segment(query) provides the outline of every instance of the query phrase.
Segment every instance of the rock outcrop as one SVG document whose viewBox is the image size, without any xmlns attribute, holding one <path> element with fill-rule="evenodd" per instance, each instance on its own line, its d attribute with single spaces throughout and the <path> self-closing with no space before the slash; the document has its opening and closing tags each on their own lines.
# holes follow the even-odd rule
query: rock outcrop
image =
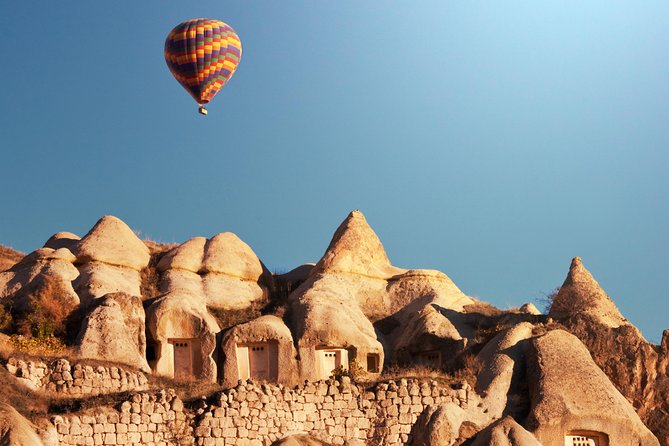
<svg viewBox="0 0 669 446">
<path fill-rule="evenodd" d="M 590 432 L 589 436 L 605 435 L 610 445 L 623 444 L 631 444 L 645 446 L 659 445 L 658 441 L 642 422 L 632 406 L 612 384 L 602 370 L 597 367 L 584 345 L 574 336 L 562 330 L 553 330 L 530 341 L 527 350 L 527 379 L 530 391 L 531 409 L 525 425 L 544 446 L 563 446 L 565 435 L 576 435 L 580 432 Z"/>
<path fill-rule="evenodd" d="M 154 372 L 160 375 L 185 379 L 199 379 L 214 382 L 217 377 L 217 366 L 212 357 L 216 344 L 216 336 L 220 329 L 217 323 L 207 310 L 201 298 L 185 292 L 171 292 L 157 299 L 146 310 L 148 342 L 154 353 L 154 357 L 149 363 Z M 174 351 L 176 342 L 187 342 L 191 351 L 191 362 L 188 370 L 175 370 L 175 362 Z"/>
<path fill-rule="evenodd" d="M 0 402 L 0 444 L 4 446 L 44 446 L 41 438 L 36 432 L 36 427 L 29 421 L 10 406 Z"/>
<path fill-rule="evenodd" d="M 572 261 L 567 277 L 555 298 L 549 314 L 583 342 L 590 352 L 597 365 L 603 370 L 622 394 L 631 401 L 641 417 L 664 444 L 669 444 L 669 426 L 658 414 L 669 410 L 669 377 L 666 366 L 669 362 L 669 349 L 657 348 L 646 341 L 639 330 L 623 317 L 613 302 L 585 267 L 577 256 Z"/>
<path fill-rule="evenodd" d="M 498 334 L 478 353 L 477 360 L 482 368 L 477 378 L 476 390 L 482 397 L 483 406 L 492 419 L 500 418 L 507 414 L 516 412 L 521 408 L 513 407 L 524 399 L 527 400 L 527 392 L 525 372 L 525 351 L 527 340 L 533 337 L 533 325 L 526 322 L 517 325 Z"/>
<path fill-rule="evenodd" d="M 88 305 L 90 301 L 110 293 L 121 292 L 136 296 L 141 296 L 141 284 L 140 271 L 148 265 L 150 256 L 148 248 L 122 220 L 112 216 L 106 216 L 101 218 L 91 230 L 76 245 L 73 252 L 78 260 L 80 275 L 74 283 L 75 288 L 83 305 Z"/>
<path fill-rule="evenodd" d="M 617 328 L 623 325 L 631 325 L 622 315 L 613 302 L 600 286 L 590 273 L 583 265 L 580 257 L 575 257 L 572 261 L 567 277 L 553 301 L 548 316 L 561 321 L 573 318 L 584 318 L 610 328 Z"/>
<path fill-rule="evenodd" d="M 84 321 L 76 342 L 78 355 L 83 358 L 100 359 L 128 364 L 146 372 L 150 371 L 146 358 L 145 314 L 140 298 L 123 293 L 112 293 L 99 298 L 92 304 L 92 308 Z"/>
<path fill-rule="evenodd" d="M 66 307 L 71 308 L 76 307 L 79 303 L 79 298 L 72 286 L 72 281 L 78 277 L 79 273 L 74 265 L 75 257 L 67 248 L 54 249 L 50 248 L 41 248 L 24 257 L 21 261 L 5 272 L 0 272 L 0 299 L 11 299 L 13 306 L 20 311 L 28 311 L 33 303 L 49 300 L 53 300 Z"/>
<path fill-rule="evenodd" d="M 223 366 L 223 386 L 232 387 L 241 379 L 266 380 L 270 382 L 279 382 L 285 385 L 293 386 L 298 383 L 298 368 L 296 359 L 297 355 L 290 330 L 279 317 L 266 315 L 249 322 L 235 326 L 224 334 L 221 345 L 225 360 Z M 263 351 L 257 355 L 263 361 L 260 365 L 254 364 L 253 350 Z"/>
<path fill-rule="evenodd" d="M 543 446 L 537 439 L 520 425 L 511 417 L 508 416 L 493 423 L 478 433 L 471 446 Z"/>
<path fill-rule="evenodd" d="M 0 245 L 0 272 L 4 271 L 10 268 L 17 263 L 23 258 L 25 254 L 8 247 Z"/>
<path fill-rule="evenodd" d="M 167 253 L 158 264 L 158 269 L 163 275 L 161 290 L 166 293 L 178 290 L 188 290 L 191 294 L 201 295 L 208 307 L 225 310 L 248 308 L 252 303 L 268 298 L 271 275 L 248 245 L 232 233 L 226 232 L 217 235 L 208 240 L 202 236 L 191 239 Z"/>
<path fill-rule="evenodd" d="M 45 242 L 44 247 L 49 248 L 56 250 L 61 248 L 65 248 L 71 251 L 76 248 L 77 244 L 81 239 L 80 237 L 75 234 L 68 232 L 58 232 L 52 236 Z"/>
</svg>

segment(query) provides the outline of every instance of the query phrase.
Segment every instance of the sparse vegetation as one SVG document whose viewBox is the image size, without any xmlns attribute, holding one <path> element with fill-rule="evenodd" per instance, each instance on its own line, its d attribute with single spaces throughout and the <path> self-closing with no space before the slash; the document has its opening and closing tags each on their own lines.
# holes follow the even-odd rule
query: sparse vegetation
<svg viewBox="0 0 669 446">
<path fill-rule="evenodd" d="M 77 304 L 70 299 L 68 291 L 63 288 L 63 284 L 50 276 L 44 276 L 43 281 L 27 297 L 28 304 L 27 308 L 16 311 L 13 318 L 16 333 L 37 338 L 41 338 L 55 336 L 65 340 L 67 332 L 67 317 L 76 309 Z"/>
<path fill-rule="evenodd" d="M 540 296 L 534 299 L 543 314 L 548 314 L 555 298 L 560 290 L 559 286 L 554 289 L 548 293 L 544 293 Z"/>
<path fill-rule="evenodd" d="M 142 300 L 150 299 L 159 295 L 159 286 L 160 275 L 157 269 L 157 266 L 162 257 L 170 250 L 179 245 L 175 243 L 171 244 L 165 244 L 149 240 L 144 240 L 145 245 L 149 248 L 150 254 L 150 260 L 147 267 L 143 268 L 140 274 L 141 284 L 140 290 L 141 292 Z"/>
<path fill-rule="evenodd" d="M 4 246 L 0 245 L 0 272 L 4 271 L 10 268 L 21 260 L 25 255 L 24 253 L 15 250 L 9 247 Z"/>
</svg>

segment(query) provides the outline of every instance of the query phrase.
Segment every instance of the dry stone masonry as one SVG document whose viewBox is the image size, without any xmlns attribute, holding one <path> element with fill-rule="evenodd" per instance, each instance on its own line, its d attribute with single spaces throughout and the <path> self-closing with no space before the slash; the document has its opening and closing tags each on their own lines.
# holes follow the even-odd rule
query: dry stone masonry
<svg viewBox="0 0 669 446">
<path fill-rule="evenodd" d="M 60 445 L 132 445 L 165 446 L 172 444 L 188 444 L 208 446 L 244 445 L 249 446 L 269 446 L 273 441 L 294 433 L 305 433 L 334 444 L 372 439 L 379 445 L 412 444 L 412 428 L 421 413 L 429 406 L 452 403 L 464 408 L 475 402 L 476 395 L 465 382 L 449 386 L 433 380 L 405 379 L 379 383 L 368 389 L 353 383 L 346 377 L 304 384 L 291 389 L 280 385 L 243 382 L 218 394 L 213 405 L 199 400 L 189 412 L 171 390 L 155 393 L 137 393 L 116 408 L 98 408 L 92 413 L 83 415 L 57 416 L 52 420 L 57 430 Z"/>
<path fill-rule="evenodd" d="M 12 357 L 8 360 L 6 367 L 9 372 L 18 378 L 21 383 L 34 390 L 44 390 L 70 396 L 94 395 L 127 391 L 147 390 L 148 380 L 142 372 L 125 370 L 120 367 L 113 367 L 95 366 L 78 363 L 71 365 L 67 359 L 57 359 L 48 364 L 37 360 L 24 360 Z"/>
<path fill-rule="evenodd" d="M 98 408 L 93 413 L 65 416 L 56 416 L 51 420 L 58 434 L 59 445 L 120 445 L 153 446 L 184 445 L 193 444 L 193 439 L 190 415 L 185 412 L 183 403 L 172 390 L 153 393 L 136 393 L 129 400 L 122 402 L 118 408 Z"/>
</svg>

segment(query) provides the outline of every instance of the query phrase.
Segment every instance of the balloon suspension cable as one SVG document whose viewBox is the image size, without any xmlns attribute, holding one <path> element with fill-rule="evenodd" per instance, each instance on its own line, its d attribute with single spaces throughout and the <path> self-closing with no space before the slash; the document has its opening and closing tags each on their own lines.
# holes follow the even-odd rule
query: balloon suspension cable
<svg viewBox="0 0 669 446">
<path fill-rule="evenodd" d="M 207 115 L 208 113 L 208 112 L 204 105 L 200 105 L 198 112 L 203 115 Z"/>
</svg>

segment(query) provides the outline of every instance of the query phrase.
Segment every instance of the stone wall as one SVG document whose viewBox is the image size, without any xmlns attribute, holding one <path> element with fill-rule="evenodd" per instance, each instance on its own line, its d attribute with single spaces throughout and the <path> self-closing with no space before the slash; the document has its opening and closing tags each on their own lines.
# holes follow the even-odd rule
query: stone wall
<svg viewBox="0 0 669 446">
<path fill-rule="evenodd" d="M 63 396 L 72 396 L 93 395 L 126 391 L 135 391 L 147 389 L 148 380 L 142 372 L 125 370 L 120 367 L 113 367 L 94 366 L 78 363 L 71 365 L 67 359 L 56 359 L 48 364 L 38 360 L 24 360 L 10 357 L 6 365 L 7 370 L 18 379 L 21 383 L 34 390 L 45 390 L 58 393 Z"/>
<path fill-rule="evenodd" d="M 334 444 L 342 444 L 356 440 L 364 444 L 368 439 L 374 439 L 374 444 L 383 445 L 412 444 L 411 430 L 418 417 L 427 406 L 451 403 L 466 408 L 476 396 L 466 383 L 453 386 L 440 384 L 433 380 L 422 381 L 405 379 L 379 383 L 369 390 L 351 383 L 347 376 L 338 381 L 331 380 L 305 384 L 294 389 L 264 384 L 243 383 L 232 389 L 228 389 L 219 394 L 216 403 L 202 411 L 196 420 L 195 433 L 196 445 L 234 445 L 265 446 L 291 433 L 307 433 L 315 437 Z"/>
<path fill-rule="evenodd" d="M 276 440 L 295 433 L 305 433 L 334 444 L 364 444 L 387 445 L 412 444 L 412 429 L 420 414 L 429 406 L 452 403 L 464 408 L 478 403 L 477 396 L 466 383 L 449 385 L 430 380 L 402 380 L 379 383 L 368 389 L 344 379 L 307 383 L 292 389 L 279 385 L 269 384 L 241 383 L 234 388 L 225 390 L 215 396 L 212 404 L 200 399 L 187 410 L 171 390 L 155 393 L 136 393 L 115 408 L 103 407 L 86 414 L 58 416 L 53 419 L 61 445 L 138 445 L 153 446 L 186 445 L 221 446 L 229 445 L 252 446 L 267 446 Z"/>
<path fill-rule="evenodd" d="M 59 445 L 127 445 L 148 446 L 193 445 L 192 416 L 185 412 L 183 403 L 170 389 L 152 394 L 146 393 L 135 394 L 117 408 L 98 408 L 89 413 L 53 417 L 52 422 L 58 434 Z"/>
</svg>

